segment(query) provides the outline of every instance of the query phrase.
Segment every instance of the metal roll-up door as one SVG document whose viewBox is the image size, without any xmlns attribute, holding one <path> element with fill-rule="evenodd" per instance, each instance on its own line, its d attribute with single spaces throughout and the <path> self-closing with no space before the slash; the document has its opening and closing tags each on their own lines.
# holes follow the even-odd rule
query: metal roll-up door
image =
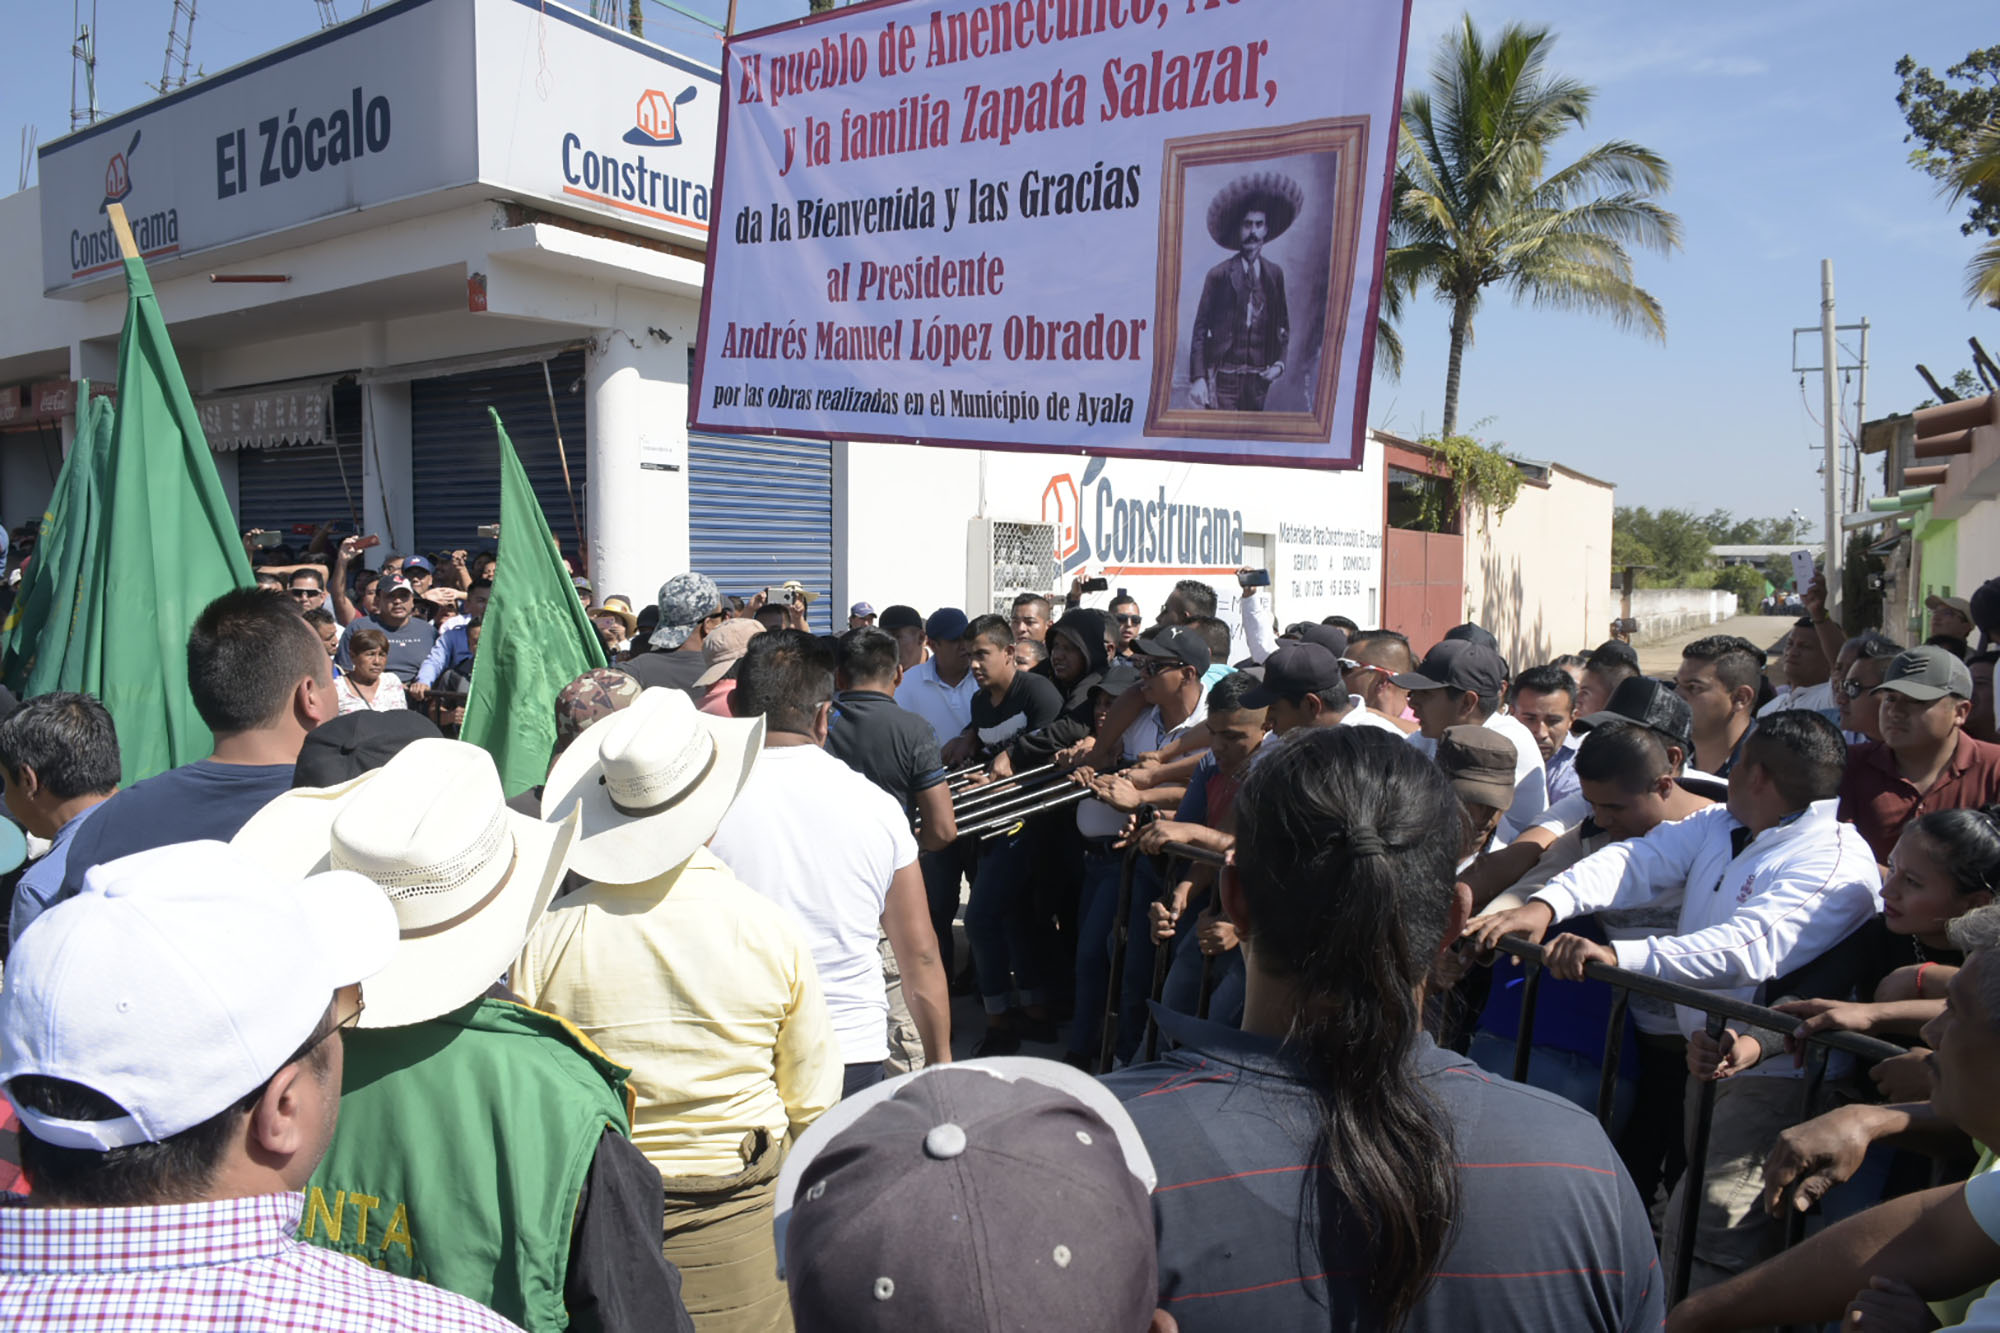
<svg viewBox="0 0 2000 1333">
<path fill-rule="evenodd" d="M 692 568 L 714 579 L 721 591 L 748 599 L 759 589 L 796 579 L 818 595 L 808 610 L 809 623 L 817 632 L 831 632 L 834 624 L 831 596 L 833 559 L 831 446 L 827 442 L 689 434 L 689 528 Z"/>
<path fill-rule="evenodd" d="M 496 409 L 534 489 L 547 522 L 573 564 L 581 547 L 587 456 L 583 353 L 580 349 L 551 357 L 546 383 L 541 362 L 411 381 L 413 514 L 416 550 L 426 553 L 493 545 L 477 537 L 478 528 L 499 521 L 499 466 L 496 439 L 488 406 Z M 551 418 L 547 383 L 552 383 L 569 467 L 570 487 L 567 491 Z"/>
<path fill-rule="evenodd" d="M 302 551 L 311 538 L 292 529 L 334 520 L 348 528 L 358 523 L 363 494 L 363 455 L 359 389 L 350 383 L 336 385 L 331 389 L 334 444 L 245 447 L 234 451 L 237 461 L 237 507 L 240 526 L 284 533 L 287 543 Z"/>
</svg>

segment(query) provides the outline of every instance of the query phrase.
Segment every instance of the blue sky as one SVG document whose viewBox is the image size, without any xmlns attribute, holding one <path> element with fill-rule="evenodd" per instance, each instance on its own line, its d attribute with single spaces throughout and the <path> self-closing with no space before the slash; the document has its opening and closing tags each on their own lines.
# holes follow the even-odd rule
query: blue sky
<svg viewBox="0 0 2000 1333">
<path fill-rule="evenodd" d="M 1792 371 L 1791 328 L 1818 322 L 1820 258 L 1834 260 L 1841 322 L 1871 320 L 1869 416 L 1905 409 L 1927 395 L 1910 366 L 1922 360 L 1943 378 L 1971 362 L 1965 339 L 1975 335 L 2000 356 L 2000 313 L 1970 310 L 1960 296 L 1963 267 L 1974 247 L 1928 179 L 1907 166 L 1893 64 L 1905 52 L 1940 71 L 1972 48 L 2000 42 L 2000 14 L 1991 1 L 1743 0 L 1645 4 L 1625 0 L 1415 0 L 1409 82 L 1422 80 L 1436 42 L 1466 8 L 1487 29 L 1512 20 L 1546 25 L 1559 34 L 1554 67 L 1599 88 L 1594 116 L 1576 146 L 1616 136 L 1659 150 L 1676 168 L 1669 204 L 1684 220 L 1686 247 L 1669 258 L 1641 257 L 1638 276 L 1667 309 L 1668 340 L 1656 343 L 1585 316 L 1513 308 L 1502 295 L 1487 302 L 1467 356 L 1460 417 L 1482 437 L 1528 457 L 1554 459 L 1618 484 L 1620 503 L 1733 509 L 1744 515 L 1819 513 L 1818 431 Z M 13 136 L 33 124 L 44 141 L 67 131 L 70 94 L 69 5 L 49 0 L 10 14 L 11 77 L 0 85 L 0 129 Z M 172 0 L 98 0 L 100 104 L 111 112 L 139 103 L 159 74 Z M 317 29 L 312 0 L 201 0 L 193 47 L 195 62 L 216 71 Z M 1446 357 L 1446 308 L 1421 298 L 1404 321 L 1408 363 L 1400 383 L 1377 380 L 1370 415 L 1375 425 L 1409 435 L 1438 424 Z M 649 37 L 714 62 L 720 46 L 697 25 L 647 0 Z M 744 27 L 800 15 L 805 0 L 740 0 Z M 727 0 L 688 0 L 688 7 L 722 15 Z M 1807 377 L 1811 413 L 1820 410 L 1817 377 Z M 343 17 L 358 12 L 359 0 L 335 0 Z M 1817 344 L 1801 342 L 1805 364 L 1817 363 Z"/>
</svg>

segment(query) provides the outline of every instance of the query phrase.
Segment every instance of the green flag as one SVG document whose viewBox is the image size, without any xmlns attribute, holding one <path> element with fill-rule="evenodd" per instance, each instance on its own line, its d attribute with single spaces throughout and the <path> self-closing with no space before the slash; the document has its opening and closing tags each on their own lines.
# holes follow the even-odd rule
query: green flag
<svg viewBox="0 0 2000 1333">
<path fill-rule="evenodd" d="M 208 755 L 213 741 L 189 694 L 186 659 L 188 631 L 208 601 L 255 580 L 143 263 L 127 257 L 128 311 L 119 347 L 117 401 L 107 426 L 95 407 L 87 407 L 58 491 L 64 530 L 38 551 L 39 577 L 53 581 L 39 625 L 24 616 L 10 645 L 26 668 L 28 694 L 54 689 L 87 691 L 103 700 L 117 727 L 126 784 Z"/>
<path fill-rule="evenodd" d="M 77 386 L 80 400 L 75 441 L 59 472 L 48 510 L 44 514 L 36 553 L 27 564 L 14 608 L 6 621 L 7 662 L 4 683 L 23 699 L 62 688 L 62 680 L 81 678 L 81 655 L 89 636 L 78 632 L 80 621 L 93 611 L 96 591 L 83 585 L 102 570 L 99 560 L 85 555 L 106 536 L 102 516 L 114 407 L 108 398 L 92 395 L 88 381 Z"/>
<path fill-rule="evenodd" d="M 501 525 L 498 558 L 460 738 L 491 753 L 509 798 L 544 782 L 555 746 L 554 702 L 563 688 L 583 672 L 607 665 L 602 646 L 578 596 L 535 495 L 496 410 L 492 409 L 501 460 Z"/>
</svg>

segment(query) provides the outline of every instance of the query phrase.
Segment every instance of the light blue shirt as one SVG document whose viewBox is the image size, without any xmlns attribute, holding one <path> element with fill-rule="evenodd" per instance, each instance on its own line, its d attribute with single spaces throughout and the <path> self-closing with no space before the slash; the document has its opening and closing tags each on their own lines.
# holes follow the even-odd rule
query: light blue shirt
<svg viewBox="0 0 2000 1333">
<path fill-rule="evenodd" d="M 75 833 L 104 803 L 100 801 L 71 818 L 56 833 L 49 852 L 26 869 L 18 882 L 9 922 L 9 943 L 18 941 L 31 923 L 52 904 L 59 894 L 65 875 L 69 845 Z"/>
<path fill-rule="evenodd" d="M 447 670 L 455 669 L 471 659 L 472 653 L 469 641 L 468 618 L 459 617 L 440 634 L 418 670 L 415 683 L 429 687 Z"/>
</svg>

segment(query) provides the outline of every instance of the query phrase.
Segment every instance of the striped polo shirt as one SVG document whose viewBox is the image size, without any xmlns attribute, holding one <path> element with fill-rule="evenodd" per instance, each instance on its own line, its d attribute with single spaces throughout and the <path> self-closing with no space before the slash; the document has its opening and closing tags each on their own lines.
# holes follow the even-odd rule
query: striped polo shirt
<svg viewBox="0 0 2000 1333">
<path fill-rule="evenodd" d="M 1273 1041 L 1156 1008 L 1162 1033 L 1180 1046 L 1159 1061 L 1127 1068 L 1103 1079 L 1136 1121 L 1160 1177 L 1153 1199 L 1158 1234 L 1160 1302 L 1185 1332 L 1371 1327 L 1363 1299 L 1365 1254 L 1357 1247 L 1331 1254 L 1299 1231 L 1304 1177 L 1310 1166 L 1318 1109 L 1300 1066 Z M 1592 1116 L 1559 1097 L 1496 1077 L 1424 1039 L 1413 1057 L 1420 1080 L 1452 1134 L 1459 1171 L 1459 1214 L 1433 1282 L 1407 1327 L 1412 1331 L 1658 1330 L 1663 1320 L 1664 1283 L 1646 1213 L 1616 1153 Z"/>
</svg>

